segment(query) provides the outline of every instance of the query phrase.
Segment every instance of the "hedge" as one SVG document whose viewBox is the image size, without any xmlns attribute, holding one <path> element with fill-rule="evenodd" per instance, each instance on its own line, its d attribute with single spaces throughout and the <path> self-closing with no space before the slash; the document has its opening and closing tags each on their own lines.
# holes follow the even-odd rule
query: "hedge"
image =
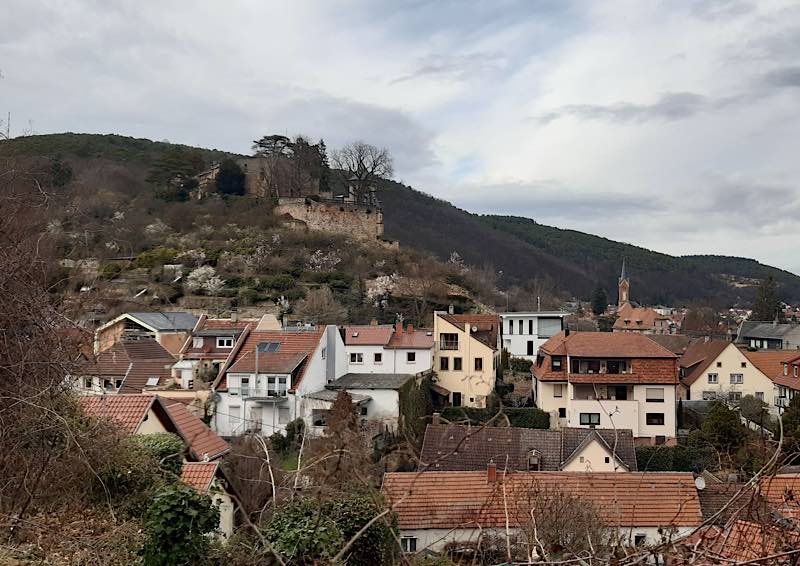
<svg viewBox="0 0 800 566">
<path fill-rule="evenodd" d="M 504 408 L 503 410 L 511 425 L 517 427 L 540 429 L 550 429 L 550 417 L 548 413 L 537 408 Z M 488 421 L 498 412 L 494 409 L 485 409 L 465 407 L 446 407 L 440 415 L 445 419 L 452 422 L 467 422 L 471 425 L 478 426 Z M 505 420 L 501 418 L 495 420 L 493 424 L 504 424 Z"/>
<path fill-rule="evenodd" d="M 716 450 L 710 446 L 694 446 L 680 444 L 676 446 L 640 446 L 636 448 L 637 464 L 639 471 L 667 471 L 694 472 L 698 473 L 704 470 L 716 470 L 719 466 L 719 461 Z"/>
</svg>

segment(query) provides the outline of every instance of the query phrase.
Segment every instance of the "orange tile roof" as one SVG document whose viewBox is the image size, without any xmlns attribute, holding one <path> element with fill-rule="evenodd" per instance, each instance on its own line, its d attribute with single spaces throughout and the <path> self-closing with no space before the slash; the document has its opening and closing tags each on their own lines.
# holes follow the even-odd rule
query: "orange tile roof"
<svg viewBox="0 0 800 566">
<path fill-rule="evenodd" d="M 208 491 L 216 475 L 218 468 L 218 462 L 185 462 L 182 467 L 180 480 L 185 484 L 199 491 L 204 492 Z"/>
<path fill-rule="evenodd" d="M 687 385 L 691 385 L 701 377 L 710 364 L 728 347 L 735 347 L 732 343 L 727 341 L 711 340 L 706 342 L 705 340 L 699 340 L 690 344 L 686 351 L 679 360 L 679 366 L 684 369 L 684 375 L 682 381 Z"/>
<path fill-rule="evenodd" d="M 138 341 L 124 341 L 115 343 L 112 347 L 98 354 L 94 359 L 85 366 L 83 371 L 87 375 L 94 375 L 110 377 L 124 377 L 128 372 L 132 362 L 139 360 L 159 360 L 165 363 L 174 363 L 175 358 L 155 340 L 142 340 Z"/>
<path fill-rule="evenodd" d="M 447 472 L 397 472 L 384 474 L 383 490 L 398 515 L 400 529 L 461 528 L 497 528 L 505 526 L 504 495 L 508 503 L 510 526 L 517 527 L 529 518 L 530 504 L 528 497 L 532 489 L 541 489 L 548 493 L 558 490 L 593 504 L 600 520 L 610 527 L 622 526 L 657 527 L 672 525 L 681 526 L 696 526 L 702 523 L 701 509 L 692 474 L 664 472 L 649 473 L 627 472 L 590 473 L 548 472 L 510 472 L 503 480 L 501 471 L 497 472 L 498 482 L 488 483 L 486 471 L 474 472 L 451 471 Z"/>
<path fill-rule="evenodd" d="M 775 350 L 772 351 L 768 350 L 750 351 L 742 349 L 742 353 L 749 359 L 752 364 L 776 384 L 796 390 L 800 390 L 800 378 L 794 377 L 792 363 L 797 361 L 800 357 L 794 352 Z M 784 363 L 789 364 L 788 375 L 784 375 L 783 370 Z"/>
<path fill-rule="evenodd" d="M 396 330 L 386 347 L 390 349 L 430 349 L 434 347 L 434 338 L 431 329 L 413 329 L 409 327 L 398 334 Z"/>
<path fill-rule="evenodd" d="M 571 332 L 567 337 L 563 331 L 551 338 L 540 347 L 543 352 L 555 355 L 568 355 L 578 357 L 608 357 L 631 358 L 678 358 L 675 354 L 644 335 L 633 333 L 585 332 Z"/>
<path fill-rule="evenodd" d="M 183 403 L 173 401 L 165 399 L 161 399 L 165 405 L 170 417 L 177 428 L 177 432 L 185 441 L 193 457 L 199 461 L 203 460 L 207 457 L 212 460 L 221 456 L 231 449 L 230 445 L 197 417 L 191 413 Z"/>
<path fill-rule="evenodd" d="M 227 371 L 236 366 L 236 372 L 255 372 L 255 347 L 262 342 L 277 342 L 281 344 L 278 354 L 305 354 L 310 358 L 315 352 L 325 331 L 324 327 L 313 330 L 292 332 L 280 331 L 260 331 L 250 332 L 237 352 Z M 296 389 L 301 382 L 309 363 L 302 364 L 292 382 L 292 392 Z M 227 372 L 214 389 L 227 391 Z M 261 359 L 261 354 L 259 354 L 259 362 Z M 236 365 L 242 360 L 241 365 Z"/>
<path fill-rule="evenodd" d="M 81 397 L 79 403 L 87 416 L 110 419 L 114 421 L 126 432 L 130 434 L 135 434 L 157 397 L 145 395 L 94 395 Z"/>
<path fill-rule="evenodd" d="M 800 474 L 796 473 L 789 474 L 778 474 L 764 478 L 759 484 L 760 493 L 775 510 L 785 516 L 797 517 L 800 516 Z"/>
<path fill-rule="evenodd" d="M 705 528 L 684 540 L 678 549 L 679 554 L 669 557 L 668 563 L 677 565 L 690 564 L 694 566 L 703 566 L 722 563 L 731 564 L 794 564 L 791 554 L 800 544 L 800 533 L 790 529 L 768 524 L 740 520 L 736 520 L 726 528 L 712 527 Z M 760 559 L 771 558 L 769 561 Z"/>
<path fill-rule="evenodd" d="M 645 307 L 634 307 L 629 303 L 625 303 L 617 312 L 618 317 L 612 327 L 616 330 L 637 330 L 642 331 L 655 329 L 655 320 L 669 320 L 669 317 L 660 314 L 653 309 Z M 625 320 L 630 321 L 625 325 Z"/>
<path fill-rule="evenodd" d="M 386 345 L 391 338 L 394 331 L 394 325 L 357 325 L 355 326 L 348 326 L 344 328 L 344 341 L 346 345 Z"/>
</svg>

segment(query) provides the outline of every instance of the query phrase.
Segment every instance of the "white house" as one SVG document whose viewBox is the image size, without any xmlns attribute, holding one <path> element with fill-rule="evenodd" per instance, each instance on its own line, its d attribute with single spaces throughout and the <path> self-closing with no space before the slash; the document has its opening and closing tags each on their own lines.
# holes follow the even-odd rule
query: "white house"
<svg viewBox="0 0 800 566">
<path fill-rule="evenodd" d="M 414 374 L 431 370 L 433 360 L 434 338 L 431 330 L 415 329 L 411 324 L 404 328 L 401 322 L 394 325 L 367 325 L 342 327 L 342 331 L 348 363 L 348 373 L 399 374 Z"/>
<path fill-rule="evenodd" d="M 560 311 L 543 311 L 539 312 L 513 312 L 499 313 L 502 323 L 501 328 L 502 346 L 511 356 L 534 360 L 541 345 L 550 338 L 563 330 L 563 320 L 568 313 Z"/>
<path fill-rule="evenodd" d="M 239 343 L 223 365 L 213 386 L 215 405 L 212 428 L 224 436 L 232 436 L 254 430 L 266 435 L 285 431 L 286 424 L 307 414 L 305 396 L 320 389 L 346 373 L 347 367 L 342 338 L 336 326 L 329 326 L 311 329 L 258 331 L 251 332 Z"/>
<path fill-rule="evenodd" d="M 448 543 L 478 543 L 483 536 L 499 536 L 502 541 L 508 531 L 523 547 L 518 549 L 518 556 L 527 556 L 525 542 L 533 546 L 533 540 L 526 540 L 525 535 L 535 531 L 531 516 L 535 510 L 547 513 L 547 507 L 557 494 L 575 497 L 591 505 L 599 520 L 629 546 L 661 542 L 662 537 L 674 540 L 687 534 L 704 521 L 692 473 L 586 472 L 503 472 L 491 463 L 484 471 L 438 471 L 385 473 L 382 490 L 397 515 L 401 546 L 406 553 L 441 552 Z"/>
<path fill-rule="evenodd" d="M 559 426 L 601 428 L 624 428 L 632 431 L 637 444 L 671 444 L 676 442 L 676 389 L 678 385 L 677 356 L 643 334 L 633 333 L 573 332 L 566 330 L 544 343 L 532 368 L 536 405 L 551 414 L 551 422 Z"/>
</svg>

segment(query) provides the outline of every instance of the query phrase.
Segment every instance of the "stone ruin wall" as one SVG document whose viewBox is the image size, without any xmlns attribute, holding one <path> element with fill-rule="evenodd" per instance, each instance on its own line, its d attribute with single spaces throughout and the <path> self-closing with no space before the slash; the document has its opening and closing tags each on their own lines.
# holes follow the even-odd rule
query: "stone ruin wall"
<svg viewBox="0 0 800 566">
<path fill-rule="evenodd" d="M 303 222 L 308 229 L 324 231 L 344 235 L 360 241 L 375 243 L 383 243 L 382 238 L 384 231 L 383 216 L 382 209 L 349 203 L 325 202 L 302 198 L 281 198 L 275 209 L 275 213 L 282 216 L 287 215 L 296 220 Z"/>
</svg>

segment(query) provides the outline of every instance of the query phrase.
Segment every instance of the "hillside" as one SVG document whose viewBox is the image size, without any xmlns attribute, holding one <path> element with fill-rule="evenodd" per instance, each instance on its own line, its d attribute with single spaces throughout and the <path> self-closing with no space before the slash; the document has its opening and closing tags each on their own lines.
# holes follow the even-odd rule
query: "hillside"
<svg viewBox="0 0 800 566">
<path fill-rule="evenodd" d="M 606 288 L 613 301 L 621 261 L 625 257 L 632 283 L 632 298 L 643 303 L 687 304 L 694 302 L 711 303 L 721 306 L 750 302 L 756 281 L 771 274 L 780 284 L 784 300 L 800 302 L 800 277 L 749 259 L 706 255 L 675 257 L 589 234 L 542 225 L 530 219 L 510 216 L 476 215 L 399 183 L 387 181 L 379 187 L 379 196 L 384 204 L 386 237 L 398 240 L 403 247 L 427 251 L 445 261 L 455 250 L 467 264 L 502 272 L 498 285 L 506 288 L 536 279 L 545 281 L 567 294 L 586 299 L 598 284 Z M 126 205 L 145 209 L 151 217 L 160 204 L 152 199 L 152 189 L 144 182 L 147 172 L 177 155 L 192 155 L 198 162 L 207 164 L 229 155 L 225 152 L 112 135 L 74 134 L 56 134 L 21 138 L 0 143 L 0 157 L 60 157 L 72 163 L 83 185 L 102 185 L 106 192 L 125 196 Z M 207 214 L 211 204 L 182 203 L 179 207 L 166 207 L 160 215 L 176 218 L 173 228 L 179 233 L 192 224 L 186 214 Z M 108 211 L 96 211 L 101 216 Z"/>
</svg>

